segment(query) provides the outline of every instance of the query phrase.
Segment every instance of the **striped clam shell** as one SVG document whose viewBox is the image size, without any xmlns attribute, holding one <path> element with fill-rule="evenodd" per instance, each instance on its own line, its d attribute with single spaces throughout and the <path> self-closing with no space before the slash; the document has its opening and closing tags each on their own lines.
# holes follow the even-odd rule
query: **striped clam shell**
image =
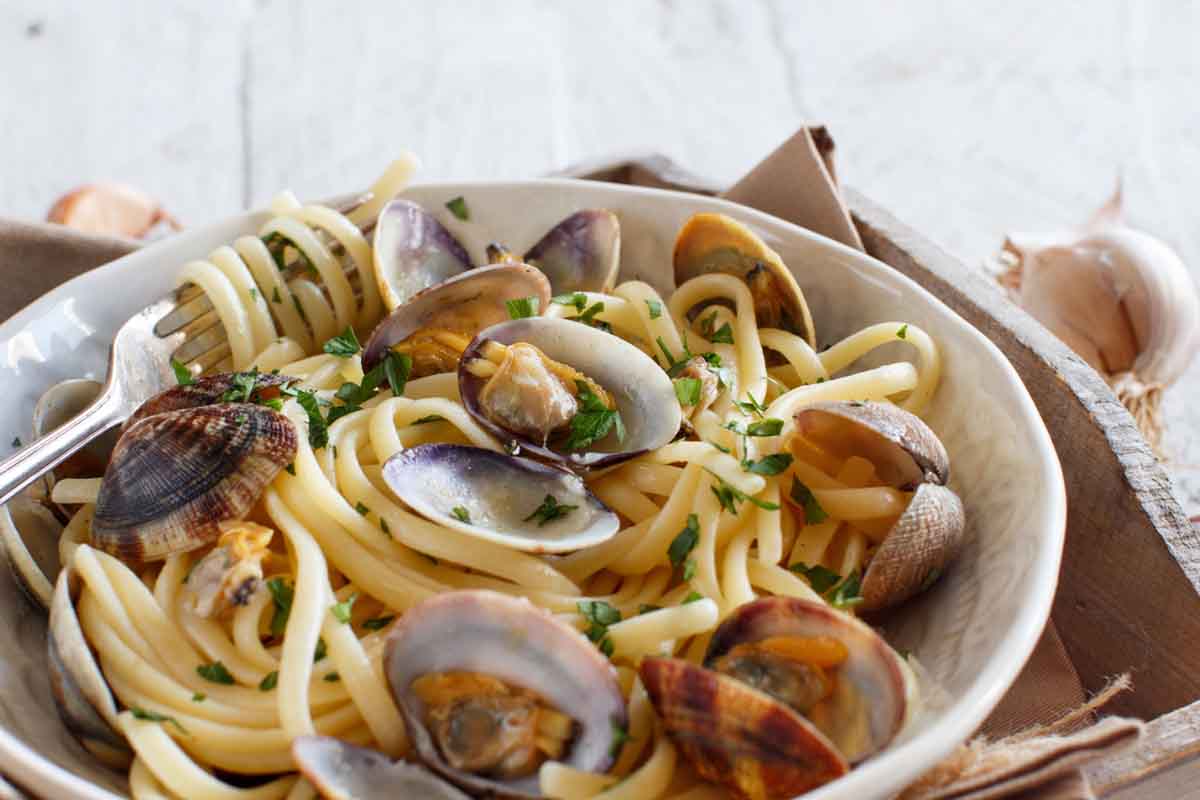
<svg viewBox="0 0 1200 800">
<path fill-rule="evenodd" d="M 200 378 L 189 384 L 176 386 L 159 393 L 143 403 L 125 423 L 122 429 L 127 430 L 142 419 L 166 412 L 221 403 L 225 394 L 234 387 L 234 380 L 238 373 L 222 373 Z M 275 373 L 256 373 L 252 400 L 278 395 L 279 388 L 299 380 L 293 377 Z"/>
<path fill-rule="evenodd" d="M 295 427 L 286 417 L 263 406 L 236 402 L 170 411 L 147 417 L 126 430 L 117 444 L 101 484 L 92 529 L 92 545 L 129 562 L 157 561 L 173 554 L 192 550 L 217 540 L 221 521 L 244 518 L 278 472 L 294 459 L 297 443 Z"/>
</svg>

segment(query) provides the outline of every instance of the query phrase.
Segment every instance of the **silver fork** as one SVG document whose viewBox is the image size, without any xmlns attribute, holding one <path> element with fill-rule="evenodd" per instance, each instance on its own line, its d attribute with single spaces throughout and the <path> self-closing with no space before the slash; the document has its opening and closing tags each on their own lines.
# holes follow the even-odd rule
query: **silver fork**
<svg viewBox="0 0 1200 800">
<path fill-rule="evenodd" d="M 27 486 L 104 432 L 127 419 L 145 400 L 176 383 L 171 362 L 172 355 L 187 336 L 181 331 L 162 337 L 155 334 L 154 325 L 178 306 L 174 293 L 139 311 L 119 329 L 111 346 L 107 378 L 101 393 L 91 405 L 61 426 L 30 443 L 0 462 L 0 504 L 6 503 Z"/>
</svg>

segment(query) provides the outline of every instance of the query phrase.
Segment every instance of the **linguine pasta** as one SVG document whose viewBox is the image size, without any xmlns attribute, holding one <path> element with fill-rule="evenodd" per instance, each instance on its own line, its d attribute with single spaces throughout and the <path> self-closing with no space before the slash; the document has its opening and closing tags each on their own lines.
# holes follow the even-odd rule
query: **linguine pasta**
<svg viewBox="0 0 1200 800">
<path fill-rule="evenodd" d="M 403 720 L 389 690 L 381 660 L 389 623 L 423 600 L 456 589 L 485 589 L 527 599 L 594 638 L 616 668 L 629 710 L 628 738 L 608 775 L 587 774 L 550 759 L 539 770 L 542 793 L 558 798 L 723 798 L 725 790 L 701 781 L 663 730 L 635 668 L 642 656 L 673 655 L 699 662 L 717 625 L 739 606 L 764 595 L 797 597 L 853 611 L 863 567 L 907 505 L 913 492 L 886 485 L 867 458 L 834 455 L 790 435 L 799 409 L 829 400 L 887 401 L 920 415 L 936 389 L 941 366 L 937 346 L 924 331 L 902 319 L 874 324 L 817 353 L 800 334 L 760 325 L 749 286 L 736 276 L 715 273 L 694 278 L 665 298 L 644 282 L 623 282 L 609 293 L 583 293 L 583 307 L 603 306 L 592 318 L 663 364 L 701 353 L 716 353 L 724 386 L 712 405 L 692 414 L 688 435 L 626 462 L 587 474 L 587 487 L 621 518 L 619 533 L 601 544 L 559 556 L 519 552 L 417 515 L 390 491 L 380 468 L 392 455 L 426 443 L 458 443 L 503 453 L 505 447 L 465 411 L 453 372 L 410 380 L 400 397 L 384 390 L 329 424 L 325 446 L 315 447 L 304 434 L 312 416 L 292 397 L 281 408 L 300 433 L 294 463 L 273 480 L 246 522 L 262 526 L 269 538 L 261 561 L 266 586 L 226 613 L 205 617 L 192 612 L 185 581 L 205 551 L 180 554 L 135 568 L 85 543 L 100 481 L 64 479 L 53 489 L 56 501 L 82 505 L 63 537 L 64 556 L 83 582 L 76 607 L 84 633 L 121 708 L 117 721 L 135 754 L 128 778 L 135 798 L 315 798 L 315 789 L 296 774 L 289 746 L 295 737 L 320 733 L 377 749 L 395 758 L 413 757 Z M 349 328 L 364 337 L 383 316 L 370 240 L 357 227 L 404 187 L 411 165 L 402 162 L 373 187 L 371 199 L 348 214 L 280 195 L 262 229 L 181 268 L 179 284 L 194 284 L 213 307 L 207 324 L 220 323 L 230 343 L 205 363 L 209 371 L 280 370 L 330 404 L 341 386 L 363 382 L 362 356 L 323 353 L 322 344 Z M 896 340 L 909 344 L 917 358 L 853 372 L 856 361 Z M 583 601 L 598 601 L 620 615 L 597 630 Z M 307 268 L 289 280 L 269 243 Z M 567 301 L 541 310 L 549 317 L 572 317 L 579 306 Z M 691 529 L 695 544 L 678 559 L 672 545 Z M 689 319 L 688 311 L 702 303 L 713 309 Z"/>
</svg>

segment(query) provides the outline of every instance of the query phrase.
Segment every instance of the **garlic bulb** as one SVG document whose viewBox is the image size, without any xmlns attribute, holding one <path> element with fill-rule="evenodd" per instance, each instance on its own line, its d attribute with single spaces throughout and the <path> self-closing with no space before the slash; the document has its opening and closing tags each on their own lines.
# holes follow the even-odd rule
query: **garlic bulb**
<svg viewBox="0 0 1200 800">
<path fill-rule="evenodd" d="M 1176 381 L 1187 368 L 1200 345 L 1200 299 L 1184 264 L 1170 247 L 1148 234 L 1125 226 L 1121 220 L 1121 193 L 1119 187 L 1113 198 L 1080 229 L 1037 235 L 1015 234 L 1006 239 L 1002 259 L 1009 268 L 998 280 L 1010 289 L 1013 299 L 1105 377 L 1157 452 L 1163 430 L 1157 410 L 1163 390 Z"/>
</svg>

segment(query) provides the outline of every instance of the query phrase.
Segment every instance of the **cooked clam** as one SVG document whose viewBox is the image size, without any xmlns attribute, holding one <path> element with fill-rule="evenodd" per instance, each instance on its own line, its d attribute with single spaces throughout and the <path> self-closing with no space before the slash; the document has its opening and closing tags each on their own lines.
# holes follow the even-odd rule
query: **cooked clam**
<svg viewBox="0 0 1200 800">
<path fill-rule="evenodd" d="M 353 745 L 337 738 L 320 736 L 300 736 L 293 740 L 291 750 L 297 767 L 323 798 L 330 800 L 402 800 L 408 798 L 427 800 L 469 800 L 468 796 L 420 765 L 392 759 L 378 751 Z"/>
<path fill-rule="evenodd" d="M 613 764 L 613 730 L 627 728 L 627 710 L 612 666 L 582 634 L 524 600 L 488 591 L 458 591 L 438 595 L 410 609 L 395 625 L 385 645 L 384 670 L 417 754 L 431 769 L 470 792 L 522 798 L 539 798 L 537 770 L 551 758 L 583 771 L 604 772 Z"/>
<path fill-rule="evenodd" d="M 242 402 L 257 402 L 280 397 L 282 388 L 299 380 L 295 378 L 277 373 L 244 372 L 240 373 L 221 373 L 196 379 L 193 383 L 171 387 L 145 401 L 124 424 L 122 430 L 128 430 L 138 422 L 147 417 L 167 412 L 233 401 Z"/>
<path fill-rule="evenodd" d="M 134 755 L 117 727 L 117 709 L 113 695 L 85 638 L 74 605 L 82 585 L 78 578 L 69 567 L 59 573 L 51 602 L 47 640 L 48 672 L 58 711 L 66 727 L 87 750 L 108 766 L 127 769 Z"/>
<path fill-rule="evenodd" d="M 475 447 L 446 444 L 429 444 L 402 451 L 385 462 L 382 477 L 395 494 L 417 512 L 434 521 L 475 536 L 526 552 L 553 553 L 572 551 L 595 545 L 612 537 L 619 528 L 619 518 L 588 490 L 582 479 L 570 472 L 530 460 Z"/>
<path fill-rule="evenodd" d="M 377 283 L 386 308 L 392 310 L 424 290 L 471 268 L 470 258 L 460 243 L 440 222 L 416 203 L 401 199 L 393 199 L 381 209 L 377 219 L 374 235 L 374 263 Z"/>
<path fill-rule="evenodd" d="M 803 336 L 811 346 L 816 347 L 815 330 L 805 297 L 791 272 L 774 250 L 745 225 L 723 214 L 705 212 L 696 214 L 687 221 L 677 236 L 673 257 L 675 281 L 677 286 L 701 275 L 714 272 L 734 275 L 746 281 L 754 298 L 758 326 L 764 328 L 782 328 Z"/>
<path fill-rule="evenodd" d="M 759 800 L 787 799 L 833 780 L 892 740 L 907 718 L 905 674 L 894 652 L 865 625 L 823 604 L 771 596 L 740 607 L 715 630 L 703 667 L 675 658 L 645 658 L 638 671 L 666 730 L 703 778 L 728 785 L 739 796 Z"/>
<path fill-rule="evenodd" d="M 464 406 L 480 425 L 503 441 L 530 454 L 583 469 L 610 465 L 666 444 L 676 435 L 683 417 L 670 378 L 648 355 L 620 338 L 575 321 L 547 318 L 528 318 L 501 323 L 481 332 L 463 354 L 459 368 L 459 387 Z"/>
<path fill-rule="evenodd" d="M 198 548 L 217 540 L 222 521 L 244 518 L 278 472 L 293 460 L 297 445 L 295 426 L 286 417 L 264 406 L 242 403 L 227 403 L 170 411 L 145 418 L 125 431 L 116 446 L 100 487 L 92 529 L 92 543 L 101 550 L 132 562 L 152 561 Z"/>
<path fill-rule="evenodd" d="M 944 485 L 949 476 L 949 457 L 935 433 L 918 417 L 888 402 L 836 402 L 815 404 L 796 413 L 796 435 L 833 456 L 843 458 L 856 454 L 870 460 L 882 482 L 915 494 L 868 563 L 861 582 L 862 612 L 897 605 L 931 586 L 960 551 L 964 540 L 965 518 L 961 499 Z"/>
<path fill-rule="evenodd" d="M 545 234 L 525 255 L 524 260 L 540 269 L 548 278 L 556 294 L 580 291 L 609 292 L 615 283 L 619 266 L 620 252 L 620 228 L 617 215 L 605 209 L 585 209 L 570 215 Z"/>
<path fill-rule="evenodd" d="M 200 617 L 214 617 L 230 607 L 247 605 L 262 586 L 263 575 L 262 562 L 267 555 L 273 533 L 272 529 L 244 520 L 223 522 L 219 524 L 220 536 L 215 547 L 193 564 L 186 577 L 180 593 L 181 601 L 190 612 Z"/>
<path fill-rule="evenodd" d="M 437 373 L 454 371 L 462 352 L 478 332 L 492 325 L 510 319 L 507 302 L 534 297 L 541 311 L 549 305 L 551 295 L 550 284 L 542 273 L 528 265 L 513 263 L 480 268 L 460 274 L 418 293 L 382 320 L 369 337 L 363 351 L 363 367 L 368 370 L 380 361 L 389 349 L 409 354 L 413 360 L 411 377 L 416 378 Z"/>
</svg>

